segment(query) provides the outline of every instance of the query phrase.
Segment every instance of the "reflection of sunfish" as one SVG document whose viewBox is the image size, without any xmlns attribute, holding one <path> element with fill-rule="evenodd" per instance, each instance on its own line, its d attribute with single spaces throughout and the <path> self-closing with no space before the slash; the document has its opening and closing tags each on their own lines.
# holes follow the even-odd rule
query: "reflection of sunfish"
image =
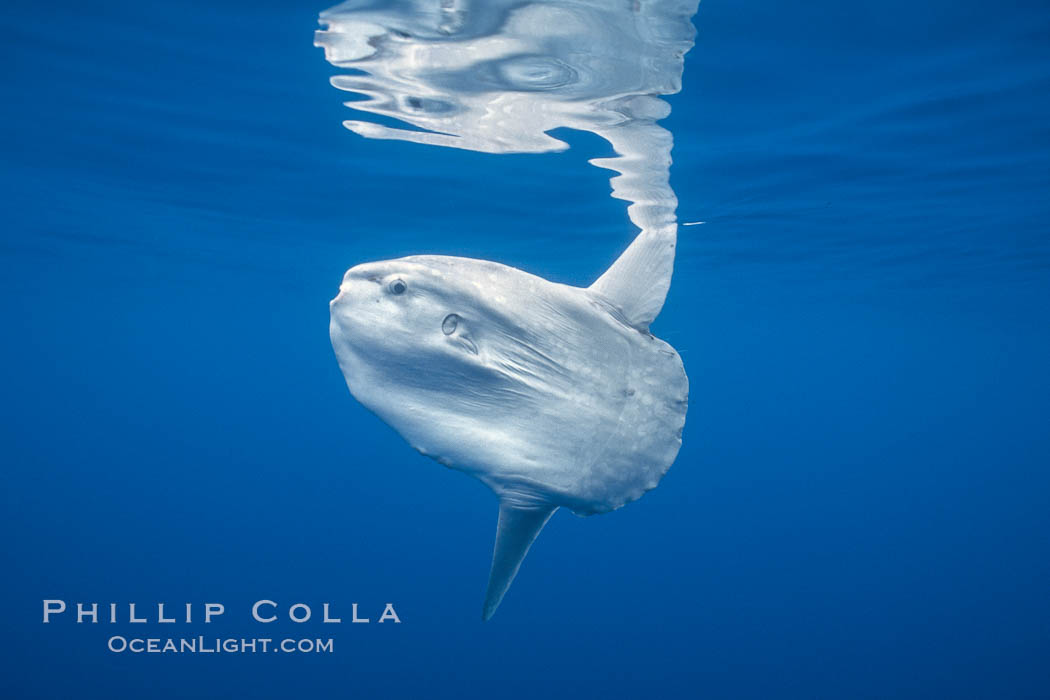
<svg viewBox="0 0 1050 700">
<path fill-rule="evenodd" d="M 670 281 L 675 243 L 673 229 L 665 234 L 642 233 L 604 275 L 587 289 L 557 284 L 501 264 L 457 257 L 417 256 L 356 266 L 346 273 L 337 297 L 331 303 L 331 340 L 351 393 L 423 454 L 480 479 L 501 499 L 497 534 L 483 617 L 487 620 L 497 608 L 534 539 L 556 509 L 562 505 L 583 516 L 614 510 L 656 486 L 679 452 L 687 405 L 688 381 L 676 350 L 649 333 L 648 327 L 662 307 Z"/>
</svg>

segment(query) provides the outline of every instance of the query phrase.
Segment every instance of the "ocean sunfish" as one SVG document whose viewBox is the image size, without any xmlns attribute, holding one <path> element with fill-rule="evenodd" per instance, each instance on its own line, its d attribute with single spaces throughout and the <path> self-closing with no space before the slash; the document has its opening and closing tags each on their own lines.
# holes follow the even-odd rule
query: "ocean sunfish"
<svg viewBox="0 0 1050 700">
<path fill-rule="evenodd" d="M 352 395 L 392 427 L 417 451 L 485 483 L 499 498 L 498 526 L 482 619 L 492 617 L 537 535 L 559 506 L 584 515 L 608 512 L 636 499 L 659 483 L 679 452 L 687 407 L 688 381 L 680 357 L 671 346 L 650 334 L 648 327 L 663 306 L 673 267 L 675 232 L 674 227 L 642 233 L 592 286 L 583 288 L 561 285 L 499 263 L 458 257 L 421 255 L 354 266 L 345 275 L 338 295 L 331 303 L 330 340 Z"/>
</svg>

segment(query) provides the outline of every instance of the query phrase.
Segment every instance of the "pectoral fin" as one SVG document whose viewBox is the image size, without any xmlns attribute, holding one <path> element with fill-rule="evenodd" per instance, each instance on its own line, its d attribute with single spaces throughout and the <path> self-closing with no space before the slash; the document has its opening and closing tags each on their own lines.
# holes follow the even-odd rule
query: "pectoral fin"
<svg viewBox="0 0 1050 700">
<path fill-rule="evenodd" d="M 483 620 L 490 619 L 506 593 L 531 545 L 552 515 L 557 510 L 557 506 L 524 507 L 516 506 L 501 502 L 492 564 L 483 611 Z"/>
</svg>

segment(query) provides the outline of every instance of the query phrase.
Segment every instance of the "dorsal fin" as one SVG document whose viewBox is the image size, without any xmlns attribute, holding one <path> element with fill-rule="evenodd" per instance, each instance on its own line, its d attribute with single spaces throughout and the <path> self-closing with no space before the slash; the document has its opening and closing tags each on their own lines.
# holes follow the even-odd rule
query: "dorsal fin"
<svg viewBox="0 0 1050 700">
<path fill-rule="evenodd" d="M 492 565 L 483 610 L 483 620 L 490 619 L 506 593 L 531 545 L 553 513 L 557 510 L 557 506 L 523 507 L 501 501 Z"/>
<path fill-rule="evenodd" d="M 644 332 L 660 312 L 670 285 L 676 245 L 676 225 L 671 224 L 660 229 L 645 231 L 638 235 L 628 248 L 590 288 L 618 307 L 630 325 Z"/>
</svg>

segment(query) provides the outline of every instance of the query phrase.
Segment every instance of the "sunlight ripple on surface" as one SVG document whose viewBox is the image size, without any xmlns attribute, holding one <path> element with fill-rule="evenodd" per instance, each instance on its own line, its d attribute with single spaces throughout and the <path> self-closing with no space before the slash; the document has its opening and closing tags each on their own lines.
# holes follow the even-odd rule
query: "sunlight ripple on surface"
<svg viewBox="0 0 1050 700">
<path fill-rule="evenodd" d="M 695 31 L 690 19 L 697 9 L 698 0 L 664 0 L 640 3 L 585 0 L 520 2 L 501 0 L 483 3 L 424 0 L 349 1 L 321 13 L 315 44 L 324 48 L 328 62 L 356 73 L 332 77 L 334 87 L 363 95 L 366 99 L 346 103 L 352 109 L 396 119 L 415 129 L 395 128 L 369 121 L 347 120 L 344 126 L 368 138 L 394 139 L 494 153 L 534 153 L 564 150 L 568 145 L 546 133 L 561 126 L 592 132 L 607 140 L 619 156 L 591 160 L 593 164 L 620 173 L 612 178 L 613 196 L 630 202 L 629 217 L 642 230 L 673 234 L 677 201 L 668 181 L 672 135 L 655 122 L 669 114 L 670 107 L 658 97 L 680 91 L 684 54 L 692 47 Z"/>
</svg>

